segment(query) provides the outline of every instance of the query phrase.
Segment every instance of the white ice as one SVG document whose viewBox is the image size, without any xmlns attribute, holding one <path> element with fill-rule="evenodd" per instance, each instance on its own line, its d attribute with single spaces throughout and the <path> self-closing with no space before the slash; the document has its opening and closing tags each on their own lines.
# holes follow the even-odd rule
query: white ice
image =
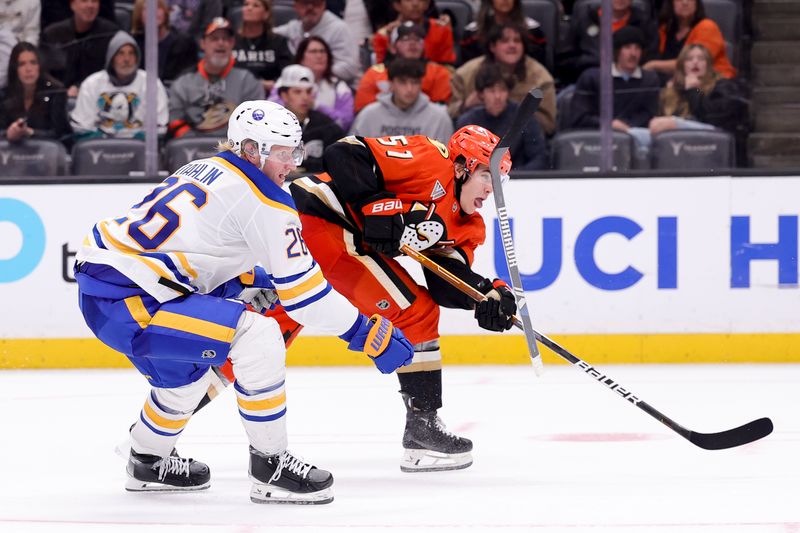
<svg viewBox="0 0 800 533">
<path fill-rule="evenodd" d="M 112 452 L 137 416 L 148 390 L 145 380 L 133 371 L 0 371 L 0 532 L 214 532 L 248 533 L 261 531 L 386 532 L 526 531 L 564 533 L 673 533 L 677 532 L 800 533 L 800 365 L 606 366 L 603 370 L 665 414 L 694 431 L 717 432 L 765 416 L 773 418 L 775 433 L 756 443 L 720 452 L 699 449 L 573 367 L 550 364 L 541 379 L 527 366 L 446 367 L 444 375 L 445 408 L 440 413 L 450 429 L 474 440 L 474 465 L 463 471 L 407 474 L 399 471 L 404 413 L 395 376 L 382 376 L 373 368 L 289 368 L 287 381 L 290 449 L 335 474 L 335 502 L 323 506 L 259 505 L 250 502 L 247 474 L 247 443 L 230 390 L 193 418 L 178 443 L 179 453 L 208 462 L 212 471 L 211 489 L 197 493 L 139 494 L 125 492 L 124 462 Z"/>
</svg>

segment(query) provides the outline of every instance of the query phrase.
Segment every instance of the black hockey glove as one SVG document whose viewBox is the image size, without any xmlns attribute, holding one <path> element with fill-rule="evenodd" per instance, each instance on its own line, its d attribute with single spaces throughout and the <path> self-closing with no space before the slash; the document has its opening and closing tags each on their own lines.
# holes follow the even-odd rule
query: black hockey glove
<svg viewBox="0 0 800 533">
<path fill-rule="evenodd" d="M 364 242 L 377 252 L 393 257 L 399 255 L 400 239 L 404 230 L 403 207 L 401 200 L 393 197 L 388 193 L 382 193 L 372 198 L 361 208 L 365 217 L 364 221 L 363 238 Z"/>
<path fill-rule="evenodd" d="M 492 331 L 502 331 L 510 329 L 513 324 L 513 318 L 517 309 L 514 295 L 505 282 L 499 279 L 492 281 L 486 279 L 478 285 L 478 289 L 486 295 L 487 299 L 476 304 L 475 311 L 475 317 L 481 328 Z"/>
</svg>

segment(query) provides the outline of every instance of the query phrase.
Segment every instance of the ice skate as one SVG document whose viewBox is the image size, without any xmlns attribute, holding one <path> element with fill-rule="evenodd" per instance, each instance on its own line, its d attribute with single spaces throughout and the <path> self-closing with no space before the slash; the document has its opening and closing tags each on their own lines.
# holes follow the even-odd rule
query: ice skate
<svg viewBox="0 0 800 533">
<path fill-rule="evenodd" d="M 407 411 L 406 424 L 403 439 L 404 454 L 401 460 L 400 469 L 405 472 L 426 472 L 464 469 L 472 465 L 472 442 L 468 439 L 457 436 L 447 430 L 435 411 L 425 412 L 415 409 L 412 404 L 412 398 L 406 394 L 402 394 Z"/>
<path fill-rule="evenodd" d="M 333 478 L 330 472 L 318 468 L 292 455 L 288 450 L 276 455 L 265 455 L 250 447 L 250 476 L 253 481 L 250 496 L 253 503 L 312 504 L 323 504 L 333 502 L 333 494 L 332 490 Z"/>
<path fill-rule="evenodd" d="M 127 468 L 129 478 L 126 484 L 126 491 L 194 491 L 206 489 L 210 486 L 210 470 L 207 465 L 194 459 L 172 456 L 165 458 L 153 455 L 139 454 L 131 450 Z"/>
</svg>

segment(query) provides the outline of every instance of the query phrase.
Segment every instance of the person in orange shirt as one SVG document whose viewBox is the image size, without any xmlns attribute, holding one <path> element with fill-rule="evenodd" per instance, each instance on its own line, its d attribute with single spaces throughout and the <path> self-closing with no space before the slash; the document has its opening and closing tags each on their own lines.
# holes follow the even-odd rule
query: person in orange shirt
<svg viewBox="0 0 800 533">
<path fill-rule="evenodd" d="M 706 17 L 702 0 L 667 0 L 663 5 L 660 18 L 658 56 L 646 62 L 642 68 L 657 71 L 660 75 L 663 81 L 672 77 L 676 69 L 676 59 L 681 50 L 686 46 L 692 44 L 701 44 L 709 51 L 712 57 L 714 70 L 726 78 L 734 78 L 737 72 L 728 59 L 726 51 L 726 44 L 718 25 L 712 20 Z"/>
<path fill-rule="evenodd" d="M 410 59 L 423 59 L 425 30 L 422 26 L 410 22 L 406 22 L 393 30 L 389 49 L 394 57 Z M 366 106 L 375 101 L 379 93 L 387 92 L 389 88 L 388 71 L 386 63 L 380 63 L 369 68 L 360 80 L 355 97 L 355 112 L 357 113 Z M 450 78 L 450 72 L 446 67 L 431 61 L 425 61 L 425 74 L 422 80 L 421 90 L 429 97 L 432 102 L 447 104 L 451 97 Z"/>
<path fill-rule="evenodd" d="M 453 34 L 448 17 L 432 18 L 424 18 L 431 2 L 427 0 L 393 0 L 392 4 L 398 15 L 397 19 L 379 29 L 373 36 L 373 48 L 376 58 L 376 63 L 383 63 L 386 57 L 392 31 L 407 20 L 420 25 L 425 29 L 424 46 L 425 58 L 438 63 L 453 65 L 456 59 Z"/>
</svg>

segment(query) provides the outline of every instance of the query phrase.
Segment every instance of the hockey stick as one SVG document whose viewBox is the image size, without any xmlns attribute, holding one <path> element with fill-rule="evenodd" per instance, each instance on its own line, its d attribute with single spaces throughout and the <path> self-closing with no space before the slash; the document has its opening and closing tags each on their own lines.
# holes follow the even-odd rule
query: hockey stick
<svg viewBox="0 0 800 533">
<path fill-rule="evenodd" d="M 537 346 L 517 262 L 503 191 L 503 186 L 500 171 L 500 165 L 504 156 L 517 141 L 522 134 L 526 125 L 538 108 L 543 97 L 542 91 L 535 87 L 524 98 L 509 129 L 501 139 L 494 149 L 490 157 L 490 169 L 495 203 L 504 253 L 521 320 L 522 328 L 535 374 L 540 377 L 543 372 L 543 365 Z"/>
<path fill-rule="evenodd" d="M 613 379 L 571 353 L 546 336 L 531 330 L 536 339 L 558 355 L 585 373 L 596 381 L 601 383 L 675 432 L 697 446 L 707 450 L 716 450 L 737 447 L 758 440 L 770 434 L 773 429 L 772 421 L 766 417 L 755 420 L 736 428 L 716 433 L 700 433 L 685 428 L 650 405 Z M 401 251 L 476 301 L 483 301 L 486 296 L 429 258 L 406 245 L 402 245 Z M 516 315 L 513 319 L 516 327 L 523 329 L 522 321 Z"/>
</svg>

